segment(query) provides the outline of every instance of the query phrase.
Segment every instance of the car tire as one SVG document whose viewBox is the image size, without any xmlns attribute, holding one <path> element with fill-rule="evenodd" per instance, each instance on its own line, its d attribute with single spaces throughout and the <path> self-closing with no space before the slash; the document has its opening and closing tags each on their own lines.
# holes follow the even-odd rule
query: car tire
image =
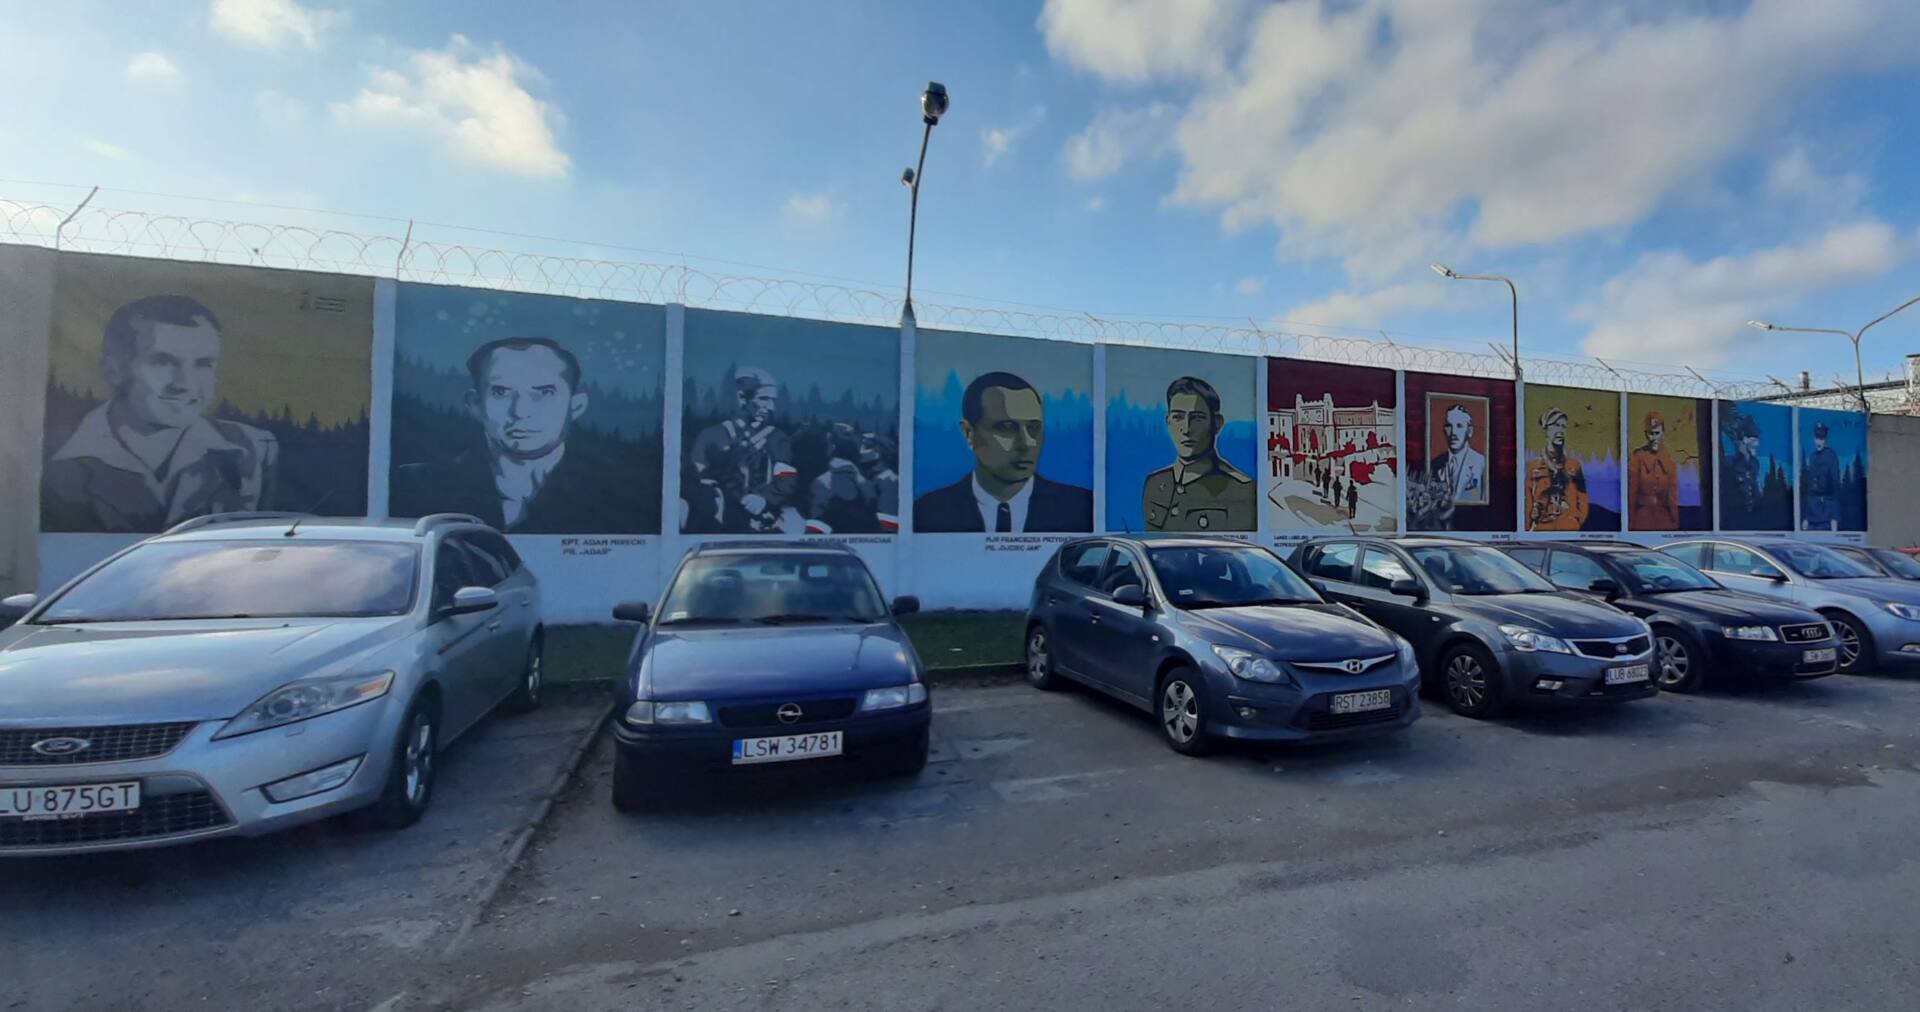
<svg viewBox="0 0 1920 1012">
<path fill-rule="evenodd" d="M 660 809 L 673 800 L 674 794 L 669 784 L 643 771 L 624 749 L 616 746 L 611 791 L 612 804 L 617 811 L 628 814 L 638 814 Z"/>
<path fill-rule="evenodd" d="M 1026 647 L 1026 667 L 1027 679 L 1034 688 L 1044 691 L 1057 691 L 1065 687 L 1064 679 L 1054 671 L 1050 634 L 1045 627 L 1036 623 L 1028 631 Z"/>
<path fill-rule="evenodd" d="M 1858 620 L 1848 613 L 1840 611 L 1823 612 L 1823 616 L 1833 625 L 1836 637 L 1837 657 L 1836 671 L 1841 674 L 1860 675 L 1871 673 L 1875 667 L 1875 649 L 1871 632 Z M 1852 661 L 1847 660 L 1851 653 Z"/>
<path fill-rule="evenodd" d="M 386 783 L 378 800 L 360 813 L 360 820 L 372 829 L 395 830 L 411 826 L 423 816 L 431 801 L 435 784 L 440 715 L 437 699 L 423 696 L 413 703 L 402 722 L 393 750 L 393 755 Z"/>
<path fill-rule="evenodd" d="M 1490 653 L 1478 645 L 1462 644 L 1450 648 L 1443 655 L 1441 667 L 1442 688 L 1448 703 L 1456 713 L 1475 719 L 1488 719 L 1498 715 L 1506 703 L 1505 686 L 1500 672 Z"/>
<path fill-rule="evenodd" d="M 527 656 L 519 678 L 519 685 L 503 706 L 511 714 L 526 714 L 538 709 L 541 704 L 544 681 L 544 667 L 543 663 L 544 645 L 542 637 L 536 635 L 530 643 Z"/>
<path fill-rule="evenodd" d="M 882 777 L 903 779 L 916 776 L 922 772 L 928 763 L 930 751 L 930 732 L 924 729 L 908 744 L 898 748 L 886 755 L 878 765 L 878 772 Z"/>
<path fill-rule="evenodd" d="M 1673 626 L 1656 626 L 1654 630 L 1655 646 L 1655 677 L 1661 691 L 1688 693 L 1698 690 L 1704 682 L 1706 671 L 1706 657 L 1696 638 L 1686 631 Z"/>
<path fill-rule="evenodd" d="M 1196 670 L 1182 666 L 1169 671 L 1157 686 L 1155 711 L 1164 739 L 1173 750 L 1183 755 L 1196 757 L 1209 753 L 1212 745 L 1205 716 L 1207 709 L 1206 683 Z"/>
</svg>

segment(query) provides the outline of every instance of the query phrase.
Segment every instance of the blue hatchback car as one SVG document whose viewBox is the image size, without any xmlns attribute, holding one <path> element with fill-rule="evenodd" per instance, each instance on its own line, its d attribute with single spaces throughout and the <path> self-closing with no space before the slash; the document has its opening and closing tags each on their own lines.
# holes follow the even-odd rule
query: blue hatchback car
<svg viewBox="0 0 1920 1012">
<path fill-rule="evenodd" d="M 655 612 L 646 602 L 624 602 L 613 609 L 615 619 L 641 624 L 620 689 L 612 799 L 620 811 L 637 811 L 658 805 L 707 779 L 772 765 L 853 766 L 884 775 L 912 776 L 927 764 L 931 707 L 919 659 L 895 618 L 919 610 L 917 598 L 899 597 L 889 605 L 861 558 L 845 546 L 804 542 L 755 541 L 704 544 L 686 553 Z"/>
</svg>

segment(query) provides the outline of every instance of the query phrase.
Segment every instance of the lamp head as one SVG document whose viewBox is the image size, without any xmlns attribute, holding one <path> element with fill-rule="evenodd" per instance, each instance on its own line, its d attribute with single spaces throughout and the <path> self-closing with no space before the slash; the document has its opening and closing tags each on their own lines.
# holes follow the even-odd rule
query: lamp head
<svg viewBox="0 0 1920 1012">
<path fill-rule="evenodd" d="M 1753 320 L 1749 320 L 1747 326 L 1766 331 L 1771 331 L 1775 329 L 1775 325 L 1768 322 Z"/>
<path fill-rule="evenodd" d="M 911 188 L 914 184 L 916 176 L 913 167 L 908 167 L 904 169 L 900 180 L 903 186 Z"/>
<path fill-rule="evenodd" d="M 1451 279 L 1456 276 L 1453 270 L 1445 265 L 1436 262 L 1429 265 L 1433 271 L 1445 278 Z"/>
<path fill-rule="evenodd" d="M 929 82 L 921 97 L 921 106 L 923 113 L 923 121 L 929 126 L 937 124 L 940 119 L 949 109 L 949 97 L 945 86 L 938 82 Z"/>
</svg>

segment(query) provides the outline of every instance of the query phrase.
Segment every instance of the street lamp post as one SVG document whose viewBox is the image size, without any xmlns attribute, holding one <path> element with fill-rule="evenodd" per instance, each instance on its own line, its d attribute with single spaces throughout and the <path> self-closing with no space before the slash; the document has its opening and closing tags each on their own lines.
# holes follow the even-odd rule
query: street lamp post
<svg viewBox="0 0 1920 1012">
<path fill-rule="evenodd" d="M 1517 288 L 1511 278 L 1495 275 L 1475 275 L 1461 274 L 1441 263 L 1432 263 L 1430 268 L 1448 280 L 1473 280 L 1502 282 L 1509 288 L 1512 308 L 1512 344 L 1513 348 L 1512 361 L 1514 378 L 1517 382 L 1523 378 L 1523 370 L 1521 362 L 1518 328 L 1518 309 Z"/>
<path fill-rule="evenodd" d="M 1835 334 L 1849 339 L 1852 344 L 1856 365 L 1856 390 L 1861 414 L 1870 415 L 1870 407 L 1865 391 L 1861 346 L 1862 339 L 1868 330 L 1896 314 L 1920 302 L 1920 296 L 1916 296 L 1871 321 L 1855 332 L 1829 328 L 1816 328 L 1779 325 L 1764 321 L 1749 321 L 1749 326 L 1768 331 Z"/>
<path fill-rule="evenodd" d="M 911 302 L 914 261 L 914 250 L 917 226 L 917 209 L 918 195 L 931 131 L 949 108 L 949 98 L 946 88 L 938 82 L 929 82 L 920 98 L 924 126 L 922 142 L 916 167 L 905 169 L 900 180 L 910 189 L 910 216 L 905 299 L 903 304 L 902 319 L 903 324 L 914 322 L 914 314 Z"/>
</svg>

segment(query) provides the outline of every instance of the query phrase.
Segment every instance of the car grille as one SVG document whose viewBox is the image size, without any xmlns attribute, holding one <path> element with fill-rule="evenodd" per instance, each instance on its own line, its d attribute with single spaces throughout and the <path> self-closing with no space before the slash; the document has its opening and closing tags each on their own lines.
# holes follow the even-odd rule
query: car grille
<svg viewBox="0 0 1920 1012">
<path fill-rule="evenodd" d="M 781 721 L 778 710 L 788 702 L 773 702 L 722 706 L 717 709 L 719 721 L 723 726 L 748 728 L 805 725 L 843 719 L 851 715 L 857 707 L 857 698 L 792 701 L 801 711 L 801 715 L 793 721 Z"/>
<path fill-rule="evenodd" d="M 1380 656 L 1337 661 L 1317 662 L 1305 662 L 1297 661 L 1289 662 L 1296 668 L 1339 675 L 1356 675 L 1364 673 L 1384 663 L 1394 660 L 1394 653 Z"/>
<path fill-rule="evenodd" d="M 1634 657 L 1646 653 L 1651 647 L 1650 637 L 1644 636 L 1636 636 L 1624 639 L 1578 639 L 1570 641 L 1571 647 L 1582 655 L 1603 659 Z"/>
<path fill-rule="evenodd" d="M 1783 626 L 1779 630 L 1784 641 L 1792 643 L 1814 642 L 1828 639 L 1831 634 L 1830 628 L 1825 622 Z"/>
<path fill-rule="evenodd" d="M 0 850 L 74 846 L 169 837 L 228 826 L 233 820 L 209 791 L 201 790 L 176 794 L 143 797 L 139 809 L 106 813 L 92 813 L 72 818 L 36 820 L 0 818 Z"/>
<path fill-rule="evenodd" d="M 196 725 L 192 722 L 175 723 L 57 728 L 0 728 L 0 766 L 53 766 L 137 760 L 161 756 L 173 750 Z M 88 742 L 88 747 L 71 753 L 47 755 L 34 751 L 32 745 L 60 737 Z"/>
</svg>

